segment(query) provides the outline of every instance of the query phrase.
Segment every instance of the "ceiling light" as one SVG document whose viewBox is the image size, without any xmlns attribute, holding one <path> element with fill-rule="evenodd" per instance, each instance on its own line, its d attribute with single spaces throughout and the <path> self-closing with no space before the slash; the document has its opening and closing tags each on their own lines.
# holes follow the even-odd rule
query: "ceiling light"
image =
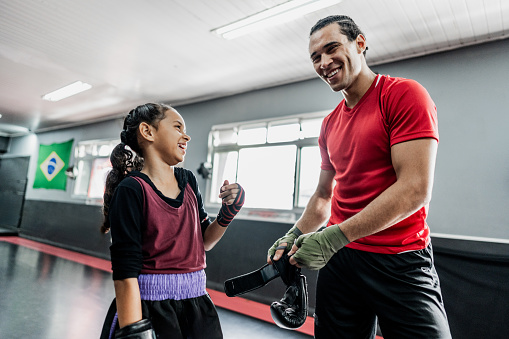
<svg viewBox="0 0 509 339">
<path fill-rule="evenodd" d="M 91 88 L 91 85 L 80 81 L 76 81 L 76 82 L 47 94 L 42 97 L 45 100 L 54 102 L 71 96 L 87 90 Z"/>
<path fill-rule="evenodd" d="M 340 3 L 343 0 L 292 0 L 283 3 L 227 25 L 211 30 L 211 32 L 215 33 L 226 39 L 231 39 L 262 29 L 275 25 L 290 21 L 315 11 Z"/>
</svg>

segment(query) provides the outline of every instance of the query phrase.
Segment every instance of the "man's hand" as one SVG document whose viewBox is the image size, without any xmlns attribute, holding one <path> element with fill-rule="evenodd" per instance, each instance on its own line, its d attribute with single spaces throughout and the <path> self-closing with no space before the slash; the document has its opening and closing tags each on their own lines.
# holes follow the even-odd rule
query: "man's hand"
<svg viewBox="0 0 509 339">
<path fill-rule="evenodd" d="M 319 232 L 308 233 L 297 238 L 291 250 L 288 254 L 290 256 L 290 263 L 299 267 L 304 267 L 313 270 L 318 270 L 325 266 L 332 256 L 350 242 L 343 233 L 339 226 L 340 225 L 332 225 Z"/>
<path fill-rule="evenodd" d="M 277 240 L 268 251 L 267 259 L 267 263 L 272 264 L 272 260 L 274 260 L 275 261 L 279 260 L 285 251 L 289 251 L 292 247 L 295 241 L 302 233 L 295 225 L 282 237 Z M 274 256 L 273 259 L 271 260 L 271 256 Z"/>
</svg>

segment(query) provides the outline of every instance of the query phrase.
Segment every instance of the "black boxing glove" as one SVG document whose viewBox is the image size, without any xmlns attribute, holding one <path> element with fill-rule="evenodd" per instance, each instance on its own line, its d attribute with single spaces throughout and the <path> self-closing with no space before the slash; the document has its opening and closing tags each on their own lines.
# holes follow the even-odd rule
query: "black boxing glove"
<svg viewBox="0 0 509 339">
<path fill-rule="evenodd" d="M 280 273 L 282 279 L 287 286 L 284 296 L 281 300 L 273 302 L 270 307 L 271 315 L 274 321 L 279 327 L 291 330 L 301 327 L 305 322 L 307 317 L 308 301 L 307 284 L 306 277 L 300 273 L 300 269 L 290 264 L 288 254 L 284 253 L 280 260 L 273 262 L 273 264 Z"/>
<path fill-rule="evenodd" d="M 293 284 L 297 279 L 300 274 L 301 269 L 296 266 L 290 264 L 289 260 L 290 258 L 286 250 L 278 261 L 273 261 L 273 255 L 271 256 L 271 260 L 273 265 L 278 272 L 285 285 L 289 286 Z M 282 245 L 281 248 L 276 249 L 284 249 Z"/>
<path fill-rule="evenodd" d="M 142 319 L 142 320 L 126 326 L 119 329 L 115 332 L 115 339 L 156 339 L 156 336 L 153 330 L 151 322 L 147 319 Z"/>
<path fill-rule="evenodd" d="M 289 285 L 282 299 L 278 301 L 273 302 L 270 307 L 272 317 L 274 321 L 279 327 L 291 330 L 299 328 L 305 323 L 307 316 L 308 298 L 306 277 L 301 274 L 292 285 Z"/>
</svg>

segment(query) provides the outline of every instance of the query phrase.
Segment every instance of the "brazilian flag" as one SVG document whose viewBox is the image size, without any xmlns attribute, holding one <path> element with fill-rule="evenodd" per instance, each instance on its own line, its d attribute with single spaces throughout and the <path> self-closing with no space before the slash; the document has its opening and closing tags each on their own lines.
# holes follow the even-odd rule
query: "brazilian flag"
<svg viewBox="0 0 509 339">
<path fill-rule="evenodd" d="M 72 139 L 63 143 L 55 143 L 48 145 L 40 145 L 37 165 L 33 188 L 41 188 L 66 190 L 67 176 L 65 175 L 65 171 L 69 166 L 70 156 L 74 139 Z"/>
</svg>

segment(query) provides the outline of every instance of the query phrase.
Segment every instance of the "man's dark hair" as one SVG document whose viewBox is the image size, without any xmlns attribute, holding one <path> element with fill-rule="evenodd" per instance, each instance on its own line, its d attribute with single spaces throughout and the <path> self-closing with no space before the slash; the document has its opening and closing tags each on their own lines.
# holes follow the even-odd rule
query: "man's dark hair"
<svg viewBox="0 0 509 339">
<path fill-rule="evenodd" d="M 349 41 L 354 41 L 360 33 L 365 37 L 365 36 L 359 27 L 350 17 L 343 15 L 333 15 L 321 19 L 311 28 L 309 36 L 310 36 L 319 30 L 331 24 L 335 23 L 339 24 L 340 32 L 346 36 Z M 365 57 L 367 49 L 367 45 L 364 53 Z"/>
</svg>

